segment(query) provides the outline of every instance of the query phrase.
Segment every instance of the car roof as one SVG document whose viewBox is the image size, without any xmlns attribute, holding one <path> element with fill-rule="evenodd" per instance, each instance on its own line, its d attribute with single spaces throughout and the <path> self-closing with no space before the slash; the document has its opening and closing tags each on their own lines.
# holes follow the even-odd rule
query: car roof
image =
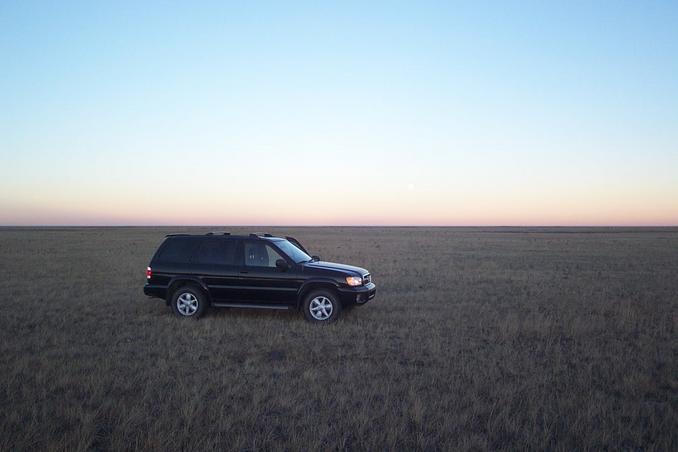
<svg viewBox="0 0 678 452">
<path fill-rule="evenodd" d="M 209 232 L 205 234 L 190 234 L 186 233 L 172 234 L 167 234 L 166 236 L 167 238 L 178 237 L 198 237 L 202 238 L 207 237 L 221 237 L 243 239 L 263 239 L 271 241 L 279 241 L 284 240 L 283 238 L 274 236 L 270 234 L 259 234 L 251 233 L 247 235 L 242 234 L 240 235 L 233 235 L 227 232 L 221 233 Z"/>
</svg>

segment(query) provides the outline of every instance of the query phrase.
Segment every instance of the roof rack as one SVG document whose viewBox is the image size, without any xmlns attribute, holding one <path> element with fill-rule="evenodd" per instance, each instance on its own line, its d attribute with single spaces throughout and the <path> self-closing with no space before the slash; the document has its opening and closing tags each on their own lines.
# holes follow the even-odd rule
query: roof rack
<svg viewBox="0 0 678 452">
<path fill-rule="evenodd" d="M 223 235 L 225 236 L 229 236 L 232 234 L 229 232 L 224 232 Z"/>
</svg>

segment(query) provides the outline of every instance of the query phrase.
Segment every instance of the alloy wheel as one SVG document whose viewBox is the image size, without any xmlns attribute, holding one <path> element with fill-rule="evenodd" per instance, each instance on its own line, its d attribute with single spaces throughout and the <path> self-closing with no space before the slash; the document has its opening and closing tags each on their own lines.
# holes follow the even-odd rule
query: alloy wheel
<svg viewBox="0 0 678 452">
<path fill-rule="evenodd" d="M 324 321 L 330 318 L 332 314 L 333 310 L 333 305 L 332 301 L 328 298 L 324 296 L 317 296 L 311 300 L 309 308 L 310 313 L 313 318 L 320 321 Z"/>
<path fill-rule="evenodd" d="M 197 297 L 193 294 L 189 292 L 184 292 L 178 297 L 176 302 L 177 308 L 180 314 L 186 316 L 193 316 L 198 309 L 198 301 Z"/>
</svg>

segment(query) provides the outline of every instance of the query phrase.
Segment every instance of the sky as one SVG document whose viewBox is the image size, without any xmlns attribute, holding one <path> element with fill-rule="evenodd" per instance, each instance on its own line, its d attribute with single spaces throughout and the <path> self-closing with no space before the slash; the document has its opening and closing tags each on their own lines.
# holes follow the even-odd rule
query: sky
<svg viewBox="0 0 678 452">
<path fill-rule="evenodd" d="M 0 2 L 0 225 L 678 225 L 678 1 L 363 2 L 93 2 L 41 2 L 6 0 Z"/>
</svg>

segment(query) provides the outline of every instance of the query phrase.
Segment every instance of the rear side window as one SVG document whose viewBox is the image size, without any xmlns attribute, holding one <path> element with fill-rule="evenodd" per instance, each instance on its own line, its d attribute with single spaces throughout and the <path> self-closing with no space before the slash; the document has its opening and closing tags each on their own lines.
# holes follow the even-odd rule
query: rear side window
<svg viewBox="0 0 678 452">
<path fill-rule="evenodd" d="M 166 239 L 155 260 L 160 263 L 187 263 L 191 261 L 200 243 L 195 237 L 174 237 Z"/>
<path fill-rule="evenodd" d="M 215 239 L 203 239 L 198 249 L 194 263 L 208 265 L 236 265 L 236 240 L 222 239 L 213 238 Z"/>
<path fill-rule="evenodd" d="M 156 263 L 173 264 L 185 264 L 222 265 L 236 265 L 236 249 L 237 241 L 233 240 L 205 237 L 173 237 L 167 239 L 155 259 Z"/>
</svg>

